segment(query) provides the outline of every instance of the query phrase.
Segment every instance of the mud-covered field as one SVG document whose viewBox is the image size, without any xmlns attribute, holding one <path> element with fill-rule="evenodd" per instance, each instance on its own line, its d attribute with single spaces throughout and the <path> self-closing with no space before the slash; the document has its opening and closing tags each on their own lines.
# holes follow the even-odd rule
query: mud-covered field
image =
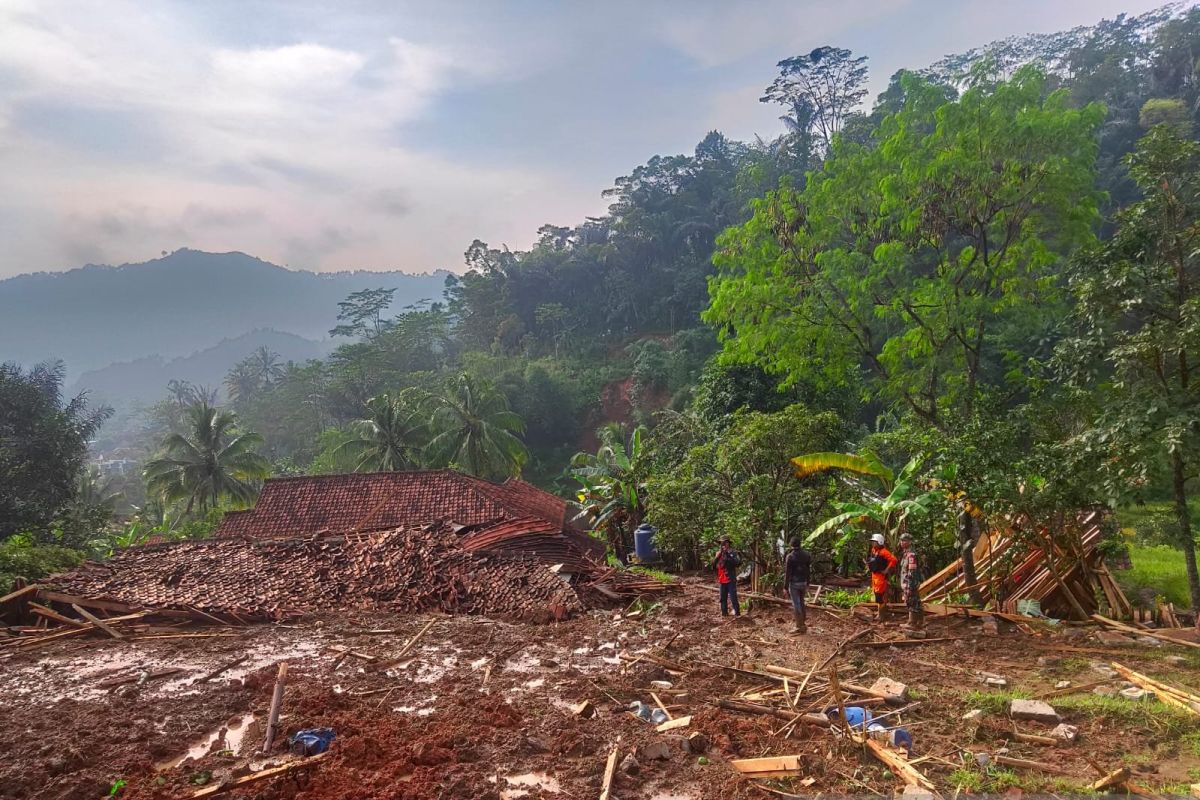
<svg viewBox="0 0 1200 800">
<path fill-rule="evenodd" d="M 811 611 L 808 636 L 793 636 L 786 607 L 756 608 L 742 620 L 722 622 L 713 591 L 691 584 L 685 592 L 631 619 L 618 611 L 599 611 L 555 625 L 520 625 L 477 617 L 340 615 L 307 619 L 295 624 L 228 629 L 192 626 L 180 630 L 194 638 L 53 643 L 32 652 L 0 655 L 0 798 L 105 798 L 121 780 L 117 798 L 186 798 L 203 788 L 297 758 L 288 753 L 286 735 L 303 728 L 333 728 L 337 737 L 329 755 L 306 769 L 225 793 L 226 798 L 598 798 L 607 756 L 613 747 L 638 763 L 618 770 L 612 796 L 623 799 L 779 798 L 779 793 L 889 795 L 904 785 L 862 749 L 819 728 L 717 708 L 720 697 L 779 704 L 776 698 L 753 695 L 777 687 L 723 666 L 755 671 L 768 664 L 806 672 L 868 623 L 846 611 Z M 931 620 L 930 635 L 952 640 L 900 647 L 847 646 L 833 661 L 844 680 L 868 685 L 882 675 L 908 684 L 912 706 L 901 719 L 915 740 L 913 763 L 945 795 L 1009 791 L 1069 794 L 1081 791 L 1103 772 L 1129 766 L 1138 785 L 1152 791 L 1181 792 L 1200 777 L 1200 717 L 1147 700 L 1110 696 L 1123 687 L 1107 670 L 1111 660 L 1182 687 L 1200 686 L 1200 660 L 1181 647 L 1103 646 L 1089 628 L 1030 634 L 1003 625 L 1000 636 L 985 636 L 977 620 Z M 1036 697 L 1066 680 L 1084 689 L 1049 701 L 1081 734 L 1076 744 L 1048 745 L 1013 741 L 1013 731 L 1045 734 L 1051 726 L 1008 719 L 1007 693 Z M 729 766 L 729 759 L 799 754 L 803 770 L 795 777 L 749 782 Z M 260 753 L 277 667 L 282 660 L 290 665 L 278 743 L 270 754 Z M 673 716 L 692 715 L 690 726 L 665 734 L 627 712 L 631 700 L 653 703 L 655 691 Z M 1051 764 L 1055 770 L 978 764 L 978 752 Z M 381 670 L 431 618 L 436 623 L 397 665 Z M 684 736 L 698 731 L 708 740 L 707 752 L 685 751 Z M 895 622 L 859 641 L 898 637 Z M 246 660 L 207 682 L 202 677 L 244 655 Z M 587 719 L 571 712 L 584 699 L 598 711 Z M 1003 677 L 1007 687 L 989 687 L 980 672 Z M 650 662 L 646 656 L 685 667 L 681 673 Z M 976 722 L 961 719 L 972 708 L 985 712 Z M 337 645 L 377 659 L 340 655 Z M 115 686 L 102 685 L 124 676 L 140 678 Z"/>
</svg>

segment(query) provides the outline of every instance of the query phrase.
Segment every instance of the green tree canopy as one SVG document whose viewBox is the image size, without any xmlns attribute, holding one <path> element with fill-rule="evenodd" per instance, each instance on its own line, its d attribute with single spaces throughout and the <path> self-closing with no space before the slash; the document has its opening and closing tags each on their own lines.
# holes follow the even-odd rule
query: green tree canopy
<svg viewBox="0 0 1200 800">
<path fill-rule="evenodd" d="M 518 475 L 529 454 L 520 437 L 524 430 L 524 422 L 510 410 L 505 396 L 494 385 L 463 372 L 448 386 L 445 393 L 432 395 L 427 400 L 432 410 L 430 425 L 432 434 L 424 451 L 425 462 L 430 466 L 450 466 L 476 476 L 488 478 L 504 478 Z"/>
<path fill-rule="evenodd" d="M 75 499 L 80 475 L 84 468 L 88 443 L 112 412 L 108 407 L 89 408 L 85 394 L 64 402 L 62 388 L 65 368 L 61 362 L 46 362 L 26 371 L 14 363 L 0 364 L 0 541 L 18 532 L 43 530 Z"/>
<path fill-rule="evenodd" d="M 957 413 L 969 414 L 980 393 L 1009 388 L 1054 303 L 1062 254 L 1091 238 L 1099 201 L 1094 187 L 1095 133 L 1104 111 L 1098 106 L 1069 108 L 1066 92 L 1048 92 L 1042 72 L 1024 67 L 1010 81 L 974 87 L 955 102 L 943 103 L 944 90 L 908 75 L 903 111 L 884 117 L 870 146 L 837 140 L 824 171 L 812 174 L 803 192 L 784 185 L 756 204 L 752 220 L 723 234 L 716 259 L 720 272 L 710 283 L 711 305 L 704 318 L 718 327 L 729 356 L 754 360 L 783 375 L 828 385 L 855 386 L 862 375 L 870 393 L 888 403 L 898 403 L 930 425 L 945 425 Z"/>
</svg>

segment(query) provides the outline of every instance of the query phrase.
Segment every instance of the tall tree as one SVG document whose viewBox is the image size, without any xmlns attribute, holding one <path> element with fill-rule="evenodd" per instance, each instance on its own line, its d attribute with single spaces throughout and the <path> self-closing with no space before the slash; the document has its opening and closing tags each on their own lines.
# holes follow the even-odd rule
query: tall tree
<svg viewBox="0 0 1200 800">
<path fill-rule="evenodd" d="M 0 541 L 20 531 L 38 531 L 46 528 L 58 513 L 70 504 L 76 495 L 78 478 L 85 465 L 88 443 L 112 412 L 108 407 L 89 408 L 84 393 L 65 402 L 62 389 L 65 370 L 63 362 L 46 362 L 25 371 L 15 363 L 0 364 Z"/>
<path fill-rule="evenodd" d="M 348 455 L 354 459 L 356 472 L 396 471 L 420 466 L 422 449 L 428 437 L 427 408 L 415 391 L 410 389 L 395 395 L 386 393 L 372 398 L 366 405 L 368 416 L 350 423 L 352 437 L 339 446 L 337 453 Z"/>
<path fill-rule="evenodd" d="M 505 396 L 491 384 L 464 373 L 458 376 L 443 394 L 429 396 L 432 412 L 430 423 L 432 435 L 425 449 L 425 460 L 432 466 L 451 466 L 471 474 L 487 478 L 504 478 L 518 475 L 529 454 L 520 437 L 524 430 L 524 422 L 510 410 Z"/>
<path fill-rule="evenodd" d="M 716 260 L 721 272 L 710 284 L 712 303 L 704 318 L 718 327 L 729 355 L 755 361 L 794 380 L 854 387 L 864 374 L 871 395 L 902 406 L 928 424 L 945 426 L 958 416 L 969 416 L 980 393 L 990 390 L 1010 391 L 1030 342 L 1039 342 L 1053 301 L 1063 252 L 1090 239 L 1098 215 L 1094 188 L 1095 132 L 1103 113 L 1101 107 L 1069 108 L 1065 91 L 1047 93 L 1044 74 L 1025 67 L 1008 82 L 970 89 L 957 102 L 943 103 L 945 91 L 908 75 L 904 111 L 883 118 L 874 148 L 838 140 L 826 165 L 800 193 L 785 186 L 756 203 L 752 220 L 723 234 Z"/>
<path fill-rule="evenodd" d="M 1100 362 L 1111 376 L 1103 388 L 1096 428 L 1084 437 L 1087 444 L 1113 454 L 1107 463 L 1119 491 L 1142 490 L 1164 466 L 1174 505 L 1179 545 L 1184 552 L 1193 609 L 1200 612 L 1200 581 L 1188 503 L 1200 466 L 1200 172 L 1200 146 L 1170 125 L 1160 125 L 1147 134 L 1129 160 L 1130 172 L 1145 197 L 1119 213 L 1116 233 L 1108 243 L 1083 253 L 1075 260 L 1071 286 L 1077 297 L 1077 334 L 1063 342 L 1062 359 L 1077 382 L 1090 383 L 1098 376 L 1090 367 Z"/>
<path fill-rule="evenodd" d="M 169 434 L 161 444 L 161 455 L 147 463 L 144 472 L 148 493 L 158 496 L 166 503 L 186 502 L 184 513 L 203 513 L 227 500 L 237 504 L 248 504 L 256 495 L 259 482 L 270 474 L 269 463 L 255 451 L 263 442 L 259 434 L 238 432 L 236 414 L 212 406 L 203 401 L 186 410 L 187 432 Z"/>
<path fill-rule="evenodd" d="M 332 336 L 342 336 L 368 338 L 378 335 L 386 327 L 383 314 L 391 304 L 396 290 L 379 288 L 358 291 L 350 294 L 345 300 L 338 303 L 339 311 L 337 318 L 340 324 L 329 331 Z"/>
<path fill-rule="evenodd" d="M 760 102 L 775 102 L 788 110 L 782 119 L 796 137 L 807 140 L 815 139 L 815 150 L 822 154 L 828 151 L 835 136 L 866 95 L 867 56 L 853 57 L 850 50 L 823 45 L 807 54 L 786 59 L 777 63 L 781 73 L 766 90 Z"/>
</svg>

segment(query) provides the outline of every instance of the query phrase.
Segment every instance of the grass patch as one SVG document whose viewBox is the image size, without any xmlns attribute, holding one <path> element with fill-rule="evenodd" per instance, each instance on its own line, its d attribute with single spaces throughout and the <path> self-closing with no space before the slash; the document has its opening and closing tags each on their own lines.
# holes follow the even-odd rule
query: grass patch
<svg viewBox="0 0 1200 800">
<path fill-rule="evenodd" d="M 1195 716 L 1178 709 L 1151 700 L 1133 701 L 1118 697 L 1108 697 L 1092 694 L 1080 694 L 1054 698 L 1053 705 L 1056 710 L 1079 713 L 1128 726 L 1154 729 L 1166 737 L 1184 737 L 1200 735 L 1200 723 Z"/>
<path fill-rule="evenodd" d="M 983 784 L 983 776 L 977 771 L 964 767 L 960 767 L 952 772 L 949 777 L 949 783 L 959 790 L 964 790 L 970 793 L 977 793 L 981 791 Z"/>
<path fill-rule="evenodd" d="M 1030 699 L 1030 693 L 1024 690 L 1004 691 L 969 690 L 963 694 L 963 699 L 971 709 L 979 709 L 992 714 L 1006 714 L 1012 699 Z"/>
<path fill-rule="evenodd" d="M 873 593 L 868 589 L 856 592 L 845 589 L 836 589 L 822 592 L 820 599 L 822 604 L 843 608 L 849 608 L 862 603 L 872 603 L 874 599 Z"/>
<path fill-rule="evenodd" d="M 669 573 L 650 567 L 642 565 L 633 565 L 627 568 L 629 571 L 647 576 L 666 583 L 675 583 L 678 579 Z"/>
<path fill-rule="evenodd" d="M 1132 568 L 1128 570 L 1115 571 L 1114 574 L 1125 593 L 1134 601 L 1144 593 L 1163 598 L 1181 608 L 1187 608 L 1190 604 L 1185 562 L 1182 552 L 1176 548 L 1167 545 L 1145 546 L 1130 544 L 1129 549 Z"/>
</svg>

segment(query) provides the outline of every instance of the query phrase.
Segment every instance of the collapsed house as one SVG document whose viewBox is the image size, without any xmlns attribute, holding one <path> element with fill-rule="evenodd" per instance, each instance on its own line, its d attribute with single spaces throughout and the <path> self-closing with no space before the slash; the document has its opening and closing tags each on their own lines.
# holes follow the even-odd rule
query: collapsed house
<svg viewBox="0 0 1200 800">
<path fill-rule="evenodd" d="M 604 544 L 570 525 L 567 502 L 520 480 L 493 483 L 449 470 L 292 477 L 267 480 L 255 509 L 229 513 L 211 540 L 158 543 L 125 549 L 100 564 L 92 562 L 42 582 L 47 591 L 111 605 L 116 610 L 154 610 L 223 622 L 276 621 L 314 612 L 361 609 L 486 614 L 533 622 L 564 619 L 595 603 L 678 589 L 671 584 L 606 566 Z"/>
<path fill-rule="evenodd" d="M 957 560 L 923 582 L 919 590 L 925 602 L 947 602 L 976 593 L 993 610 L 1013 614 L 1025 614 L 1034 600 L 1041 614 L 1060 619 L 1087 619 L 1102 612 L 1121 618 L 1128 618 L 1132 612 L 1130 603 L 1109 571 L 1099 546 L 1105 537 L 1103 512 L 1091 511 L 1079 515 L 1061 536 L 1053 537 L 1046 530 L 1018 522 L 1006 528 L 986 531 L 980 536 L 973 549 L 975 585 L 969 584 L 962 560 Z"/>
</svg>

